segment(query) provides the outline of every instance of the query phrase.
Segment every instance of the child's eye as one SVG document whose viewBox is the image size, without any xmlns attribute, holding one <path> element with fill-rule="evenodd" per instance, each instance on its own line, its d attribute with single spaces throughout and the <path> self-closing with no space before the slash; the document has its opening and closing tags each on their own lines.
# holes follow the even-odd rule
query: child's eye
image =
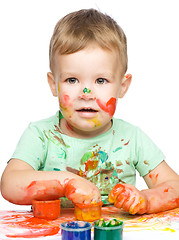
<svg viewBox="0 0 179 240">
<path fill-rule="evenodd" d="M 74 78 L 68 78 L 66 81 L 67 83 L 72 84 L 76 84 L 80 81 L 78 79 Z"/>
<path fill-rule="evenodd" d="M 106 79 L 102 78 L 98 78 L 97 80 L 96 78 L 96 83 L 99 84 L 106 84 L 108 81 Z"/>
</svg>

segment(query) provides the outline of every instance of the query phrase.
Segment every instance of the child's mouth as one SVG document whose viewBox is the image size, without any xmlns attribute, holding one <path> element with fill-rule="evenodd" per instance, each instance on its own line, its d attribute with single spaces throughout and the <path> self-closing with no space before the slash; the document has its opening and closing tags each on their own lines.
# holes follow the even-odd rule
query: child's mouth
<svg viewBox="0 0 179 240">
<path fill-rule="evenodd" d="M 80 112 L 97 112 L 97 110 L 90 108 L 83 108 L 76 111 Z"/>
</svg>

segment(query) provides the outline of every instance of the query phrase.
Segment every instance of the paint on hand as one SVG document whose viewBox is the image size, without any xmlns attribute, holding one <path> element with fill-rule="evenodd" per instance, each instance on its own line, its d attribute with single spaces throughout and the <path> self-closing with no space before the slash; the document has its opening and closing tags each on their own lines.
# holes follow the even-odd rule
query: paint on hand
<svg viewBox="0 0 179 240">
<path fill-rule="evenodd" d="M 116 98 L 112 97 L 112 99 L 111 97 L 107 103 L 105 103 L 98 99 L 96 99 L 96 101 L 99 107 L 104 111 L 108 113 L 110 113 L 108 114 L 112 117 L 114 115 L 116 107 Z"/>
<path fill-rule="evenodd" d="M 134 186 L 126 184 L 122 184 L 118 183 L 120 184 L 116 184 L 114 188 L 111 191 L 108 197 L 109 202 L 114 203 L 114 206 L 118 208 L 123 208 L 125 211 L 130 213 L 131 214 L 141 213 L 145 213 L 147 208 L 147 202 L 143 195 L 142 195 L 140 191 L 137 190 Z"/>
<path fill-rule="evenodd" d="M 63 196 L 64 196 L 64 186 L 57 180 L 46 180 L 42 181 L 33 181 L 27 186 L 26 191 L 27 194 L 24 201 L 27 199 L 45 200 L 52 200 L 57 199 Z"/>
</svg>

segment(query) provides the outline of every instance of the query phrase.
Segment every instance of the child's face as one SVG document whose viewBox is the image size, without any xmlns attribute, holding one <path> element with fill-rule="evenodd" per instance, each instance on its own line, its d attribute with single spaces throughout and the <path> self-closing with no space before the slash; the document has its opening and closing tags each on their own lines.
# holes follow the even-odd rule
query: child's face
<svg viewBox="0 0 179 240">
<path fill-rule="evenodd" d="M 118 54 L 114 51 L 108 51 L 101 48 L 96 45 L 90 45 L 89 47 L 72 54 L 64 55 L 55 54 L 54 65 L 54 74 L 48 73 L 48 78 L 51 89 L 54 96 L 58 96 L 60 108 L 64 118 L 61 122 L 61 129 L 70 129 L 71 134 L 78 133 L 79 137 L 95 136 L 101 133 L 103 133 L 110 129 L 111 125 L 111 118 L 113 117 L 116 107 L 117 100 L 119 97 L 123 97 L 130 84 L 131 76 L 127 75 L 121 79 L 121 67 Z"/>
</svg>

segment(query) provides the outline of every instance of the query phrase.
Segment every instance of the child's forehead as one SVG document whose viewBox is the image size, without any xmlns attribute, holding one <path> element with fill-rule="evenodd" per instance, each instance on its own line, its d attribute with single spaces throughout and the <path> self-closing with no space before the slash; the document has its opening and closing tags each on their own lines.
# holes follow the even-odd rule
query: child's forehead
<svg viewBox="0 0 179 240">
<path fill-rule="evenodd" d="M 82 49 L 79 50 L 72 53 L 66 54 L 62 54 L 57 51 L 55 52 L 54 57 L 54 63 L 57 64 L 62 63 L 65 61 L 69 62 L 75 60 L 84 60 L 84 62 L 80 62 L 76 61 L 72 62 L 74 64 L 72 65 L 82 64 L 88 60 L 91 59 L 92 62 L 104 62 L 109 59 L 115 59 L 115 61 L 120 62 L 120 56 L 118 52 L 113 48 L 109 49 L 103 48 L 97 44 L 90 44 L 88 45 Z"/>
<path fill-rule="evenodd" d="M 120 60 L 120 57 L 117 52 L 113 50 L 103 49 L 100 46 L 96 45 L 92 45 L 81 50 L 71 54 L 60 54 L 56 51 L 54 58 L 54 74 L 59 77 L 63 78 L 67 78 L 73 76 L 78 77 L 86 77 L 90 76 L 99 77 L 103 77 L 108 79 L 112 79 L 117 73 L 117 75 L 121 75 L 122 69 L 122 64 Z"/>
</svg>

